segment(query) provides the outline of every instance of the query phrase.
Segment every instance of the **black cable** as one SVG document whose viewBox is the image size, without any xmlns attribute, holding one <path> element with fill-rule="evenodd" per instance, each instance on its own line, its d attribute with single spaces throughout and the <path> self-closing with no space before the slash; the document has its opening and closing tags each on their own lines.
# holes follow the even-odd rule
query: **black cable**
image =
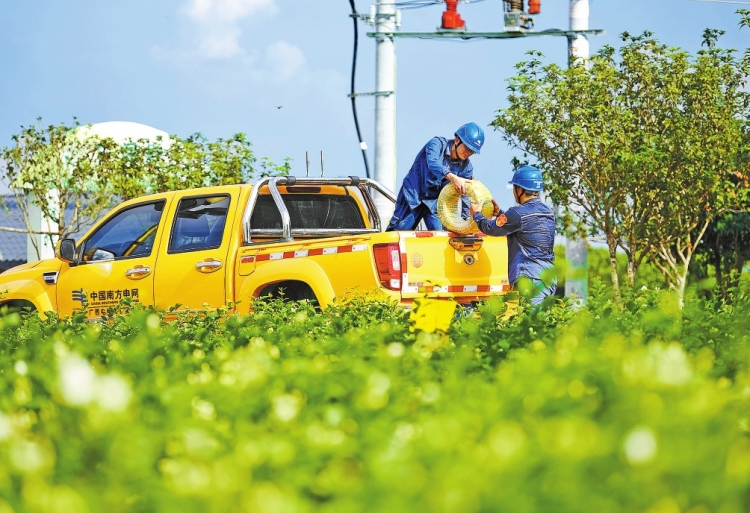
<svg viewBox="0 0 750 513">
<path fill-rule="evenodd" d="M 444 0 L 405 0 L 407 1 L 395 2 L 393 5 L 402 10 L 407 10 L 428 7 L 435 5 L 444 4 Z M 487 0 L 460 0 L 460 3 L 466 3 L 464 4 L 474 3 L 478 3 Z"/>
<path fill-rule="evenodd" d="M 349 0 L 352 11 L 352 16 L 354 27 L 354 41 L 352 65 L 351 78 L 351 95 L 352 109 L 357 135 L 359 140 L 365 167 L 366 176 L 369 180 L 370 177 L 370 172 L 366 149 L 361 133 L 358 118 L 356 106 L 355 85 L 355 77 L 357 60 L 358 40 L 358 14 L 355 5 L 354 0 Z"/>
</svg>

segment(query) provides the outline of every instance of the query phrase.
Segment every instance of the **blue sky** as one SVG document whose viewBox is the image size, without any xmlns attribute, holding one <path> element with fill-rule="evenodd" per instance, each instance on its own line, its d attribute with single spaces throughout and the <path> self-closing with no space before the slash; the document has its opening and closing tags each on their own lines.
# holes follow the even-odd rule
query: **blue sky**
<svg viewBox="0 0 750 513">
<path fill-rule="evenodd" d="M 304 175 L 305 151 L 310 151 L 315 167 L 323 150 L 327 175 L 365 174 L 352 116 L 349 94 L 353 35 L 349 0 L 127 0 L 5 1 L 1 3 L 0 72 L 0 145 L 11 145 L 11 136 L 40 117 L 44 123 L 71 123 L 75 116 L 84 124 L 111 121 L 131 121 L 150 125 L 182 138 L 199 131 L 210 139 L 246 132 L 257 154 L 279 161 L 291 157 L 293 174 Z M 397 189 L 419 148 L 434 135 L 451 136 L 457 127 L 470 120 L 488 126 L 498 109 L 506 106 L 506 81 L 529 49 L 541 50 L 549 62 L 567 63 L 567 40 L 561 37 L 537 37 L 512 40 L 449 41 L 397 39 Z M 662 43 L 697 52 L 705 27 L 725 30 L 721 45 L 744 51 L 750 44 L 750 29 L 739 29 L 736 10 L 747 5 L 689 0 L 590 0 L 590 27 L 606 30 L 606 34 L 589 39 L 592 53 L 605 44 L 619 46 L 619 33 L 651 30 Z M 505 186 L 509 177 L 511 153 L 498 132 L 488 131 L 482 154 L 474 157 L 475 177 L 487 184 L 504 207 L 513 201 Z M 502 31 L 502 0 L 483 0 L 458 5 L 469 31 Z M 374 29 L 361 23 L 357 91 L 374 91 L 375 42 L 364 33 Z M 432 31 L 439 25 L 444 6 L 438 5 L 403 12 L 401 31 Z M 536 30 L 569 27 L 569 0 L 543 0 L 541 13 L 536 19 Z M 374 99 L 366 97 L 357 101 L 360 121 L 373 168 Z M 358 11 L 367 13 L 370 3 L 357 0 Z"/>
</svg>

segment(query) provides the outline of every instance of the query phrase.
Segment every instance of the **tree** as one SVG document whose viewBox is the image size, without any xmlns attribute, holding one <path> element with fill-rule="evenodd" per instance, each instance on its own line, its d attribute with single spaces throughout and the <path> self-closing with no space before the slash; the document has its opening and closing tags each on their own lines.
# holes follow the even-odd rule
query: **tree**
<svg viewBox="0 0 750 513">
<path fill-rule="evenodd" d="M 239 133 L 226 140 L 221 138 L 211 143 L 201 133 L 195 133 L 184 140 L 172 135 L 166 144 L 155 144 L 149 140 L 142 139 L 128 142 L 115 150 L 113 155 L 102 156 L 106 162 L 105 168 L 113 175 L 111 186 L 118 196 L 126 199 L 152 193 L 214 185 L 222 185 L 249 182 L 258 177 L 287 175 L 290 169 L 289 158 L 281 165 L 276 165 L 266 157 L 261 160 L 260 169 L 257 168 L 257 161 L 251 145 L 244 134 Z"/>
<path fill-rule="evenodd" d="M 20 133 L 13 135 L 14 146 L 10 148 L 4 147 L 0 155 L 3 162 L 2 180 L 14 195 L 27 229 L 23 230 L 0 226 L 3 231 L 32 231 L 31 206 L 36 205 L 44 217 L 57 225 L 57 230 L 32 232 L 49 236 L 65 237 L 82 229 L 112 204 L 103 175 L 95 172 L 101 154 L 116 151 L 113 141 L 101 141 L 96 138 L 78 139 L 73 129 L 79 126 L 77 120 L 73 128 L 62 124 L 58 126 L 50 125 L 43 128 L 40 124 L 22 128 Z M 70 216 L 65 218 L 66 207 L 70 207 Z M 32 237 L 38 255 L 41 251 Z"/>
<path fill-rule="evenodd" d="M 750 97 L 744 89 L 750 74 L 749 61 L 737 61 L 732 50 L 719 49 L 715 43 L 722 32 L 707 30 L 704 34 L 704 50 L 700 51 L 697 58 L 683 78 L 680 100 L 670 118 L 665 140 L 671 144 L 666 147 L 657 172 L 660 185 L 657 190 L 659 197 L 654 203 L 655 212 L 650 221 L 637 226 L 637 236 L 653 241 L 651 260 L 663 273 L 682 299 L 687 281 L 690 264 L 706 231 L 714 220 L 747 208 L 747 180 L 742 178 L 747 164 L 745 153 L 748 147 L 747 124 Z"/>
<path fill-rule="evenodd" d="M 709 224 L 703 238 L 697 248 L 696 256 L 700 257 L 693 267 L 691 272 L 701 278 L 709 277 L 708 265 L 713 268 L 716 282 L 716 288 L 722 300 L 731 302 L 732 298 L 731 292 L 738 286 L 744 265 L 750 258 L 750 213 L 744 212 L 730 212 L 712 220 Z M 750 130 L 747 129 L 747 120 L 744 128 L 745 149 L 741 160 L 744 165 L 744 171 L 739 170 L 734 181 L 735 186 L 747 187 L 750 180 Z M 750 10 L 741 9 L 736 12 L 741 16 L 740 27 L 750 27 Z M 745 61 L 750 60 L 750 48 L 745 53 Z"/>
<path fill-rule="evenodd" d="M 0 226 L 0 231 L 22 231 L 31 233 L 33 229 L 29 214 L 31 205 L 38 207 L 42 215 L 57 225 L 56 229 L 35 232 L 55 238 L 65 238 L 86 228 L 112 207 L 113 203 L 146 194 L 186 188 L 247 182 L 258 176 L 289 174 L 289 158 L 281 165 L 276 165 L 267 158 L 262 159 L 259 170 L 249 141 L 240 133 L 226 140 L 209 141 L 199 133 L 184 139 L 172 136 L 163 145 L 142 139 L 119 144 L 111 139 L 82 135 L 80 123 L 42 126 L 39 119 L 37 125 L 22 127 L 20 133 L 13 135 L 14 146 L 3 148 L 0 154 L 0 180 L 13 191 L 27 230 Z"/>
<path fill-rule="evenodd" d="M 608 246 L 613 289 L 619 297 L 616 254 L 619 248 L 628 256 L 627 281 L 632 286 L 639 265 L 646 259 L 658 260 L 679 252 L 677 267 L 661 261 L 662 272 L 679 291 L 685 286 L 679 281 L 689 262 L 685 247 L 694 247 L 702 234 L 694 219 L 676 215 L 700 210 L 701 219 L 719 214 L 739 197 L 722 193 L 741 149 L 740 122 L 748 107 L 741 102 L 747 69 L 743 61 L 738 63 L 731 52 L 711 47 L 693 61 L 685 51 L 660 45 L 648 31 L 640 36 L 622 35 L 624 44 L 618 52 L 607 45 L 588 62 L 577 62 L 565 70 L 554 64 L 543 66 L 538 52 L 531 52 L 531 59 L 518 65 L 519 74 L 509 80 L 509 108 L 500 110 L 492 125 L 501 130 L 508 144 L 537 158 L 545 172 L 548 194 L 556 204 L 579 211 L 580 223 L 573 223 L 570 216 L 563 216 L 562 227 L 569 236 L 603 234 Z M 680 236 L 686 230 L 695 236 L 688 241 Z"/>
</svg>

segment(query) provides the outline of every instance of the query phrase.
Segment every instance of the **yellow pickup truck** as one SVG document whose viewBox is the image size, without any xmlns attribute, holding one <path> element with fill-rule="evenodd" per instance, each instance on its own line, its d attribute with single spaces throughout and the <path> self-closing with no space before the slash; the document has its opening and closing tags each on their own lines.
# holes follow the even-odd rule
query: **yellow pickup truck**
<svg viewBox="0 0 750 513">
<path fill-rule="evenodd" d="M 201 188 L 149 195 L 124 202 L 95 224 L 79 241 L 64 239 L 59 243 L 56 258 L 28 263 L 0 273 L 0 306 L 30 308 L 38 312 L 57 311 L 63 316 L 85 307 L 88 318 L 95 319 L 125 298 L 165 309 L 179 304 L 181 309 L 200 309 L 236 303 L 238 312 L 247 313 L 254 297 L 283 294 L 288 300 L 314 299 L 323 309 L 335 299 L 374 290 L 408 308 L 417 297 L 450 298 L 460 303 L 471 303 L 509 290 L 507 244 L 504 237 L 463 236 L 443 231 L 416 231 L 384 232 L 372 194 L 380 194 L 395 202 L 393 194 L 375 181 L 353 177 L 342 178 L 266 177 L 256 183 Z"/>
</svg>

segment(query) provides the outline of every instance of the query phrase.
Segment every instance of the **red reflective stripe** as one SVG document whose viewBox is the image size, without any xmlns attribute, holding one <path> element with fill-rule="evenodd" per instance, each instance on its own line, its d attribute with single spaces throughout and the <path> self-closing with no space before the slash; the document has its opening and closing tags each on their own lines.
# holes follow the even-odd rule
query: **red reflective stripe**
<svg viewBox="0 0 750 513">
<path fill-rule="evenodd" d="M 322 248 L 318 248 L 307 250 L 296 250 L 299 251 L 305 251 L 307 255 L 299 255 L 302 256 L 315 256 L 353 252 L 355 247 L 352 245 L 343 246 Z M 246 256 L 241 258 L 241 263 L 249 263 L 270 260 L 272 254 L 277 255 L 282 254 L 280 258 L 278 256 L 274 259 L 281 259 L 295 258 L 295 251 L 286 251 L 282 253 L 270 253 Z M 402 262 L 406 256 L 402 255 Z"/>
<path fill-rule="evenodd" d="M 433 232 L 423 231 L 416 231 L 415 234 L 416 237 L 419 238 L 433 237 L 435 235 Z"/>
<path fill-rule="evenodd" d="M 452 285 L 448 287 L 448 292 L 465 292 L 463 287 L 476 287 L 476 290 L 472 291 L 465 291 L 468 293 L 473 293 L 490 292 L 491 288 L 490 285 Z"/>
</svg>

